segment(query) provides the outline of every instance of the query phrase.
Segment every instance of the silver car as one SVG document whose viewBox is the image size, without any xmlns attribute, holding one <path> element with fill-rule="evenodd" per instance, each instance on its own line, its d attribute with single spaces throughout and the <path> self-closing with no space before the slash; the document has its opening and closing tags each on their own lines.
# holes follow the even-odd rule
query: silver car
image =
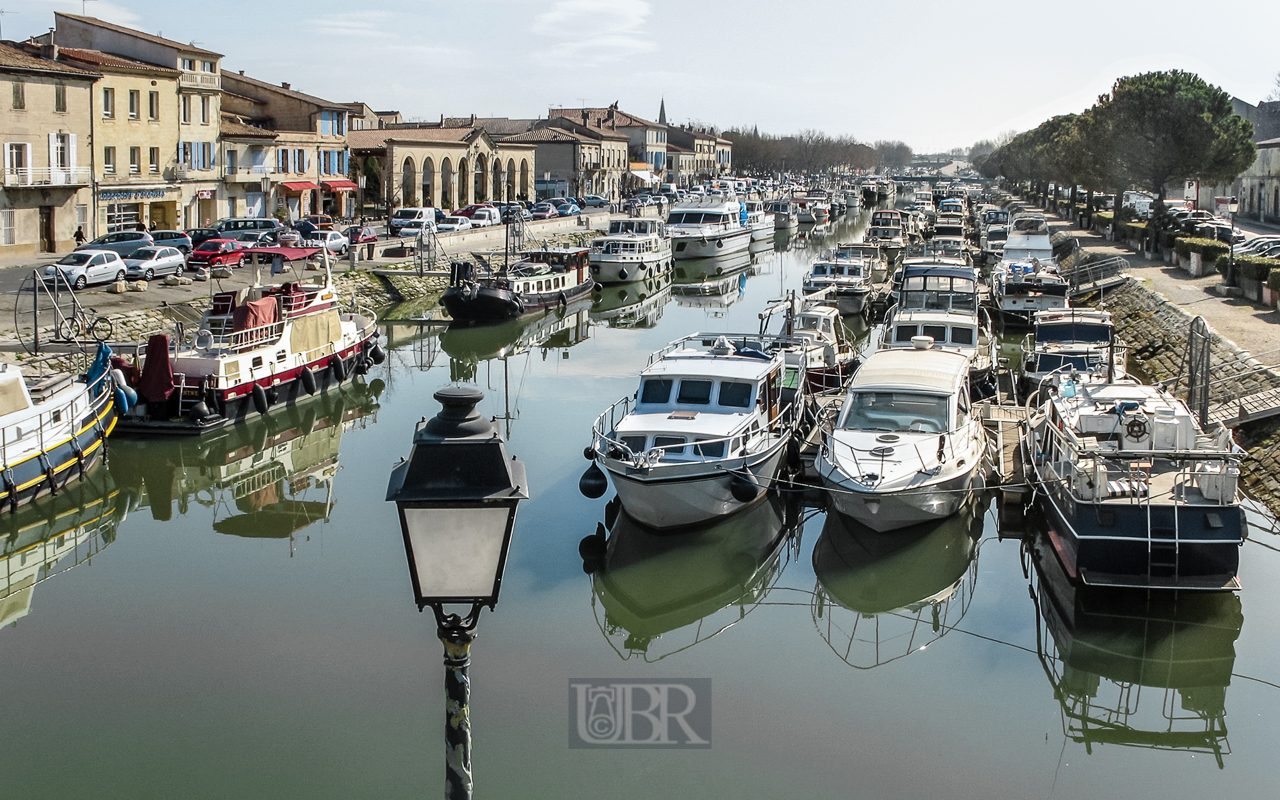
<svg viewBox="0 0 1280 800">
<path fill-rule="evenodd" d="M 120 231 L 107 234 L 78 247 L 77 250 L 105 250 L 117 252 L 122 258 L 130 255 L 136 250 L 142 247 L 154 245 L 155 241 L 149 233 L 142 231 Z"/>
<path fill-rule="evenodd" d="M 127 267 L 115 251 L 82 249 L 74 251 L 45 269 L 41 278 L 47 284 L 69 285 L 76 289 L 82 289 L 90 283 L 104 283 L 124 279 Z"/>
<path fill-rule="evenodd" d="M 178 276 L 185 270 L 186 258 L 181 251 L 174 247 L 162 246 L 142 247 L 124 260 L 126 267 L 126 277 L 130 279 L 143 279 L 149 281 L 159 275 L 173 274 Z"/>
</svg>

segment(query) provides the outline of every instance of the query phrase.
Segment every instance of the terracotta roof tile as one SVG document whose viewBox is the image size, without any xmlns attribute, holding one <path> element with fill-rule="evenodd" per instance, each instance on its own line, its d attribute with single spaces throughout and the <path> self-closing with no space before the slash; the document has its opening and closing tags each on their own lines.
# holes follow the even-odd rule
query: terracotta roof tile
<svg viewBox="0 0 1280 800">
<path fill-rule="evenodd" d="M 87 78 L 97 75 L 94 72 L 40 57 L 29 52 L 22 46 L 12 42 L 0 42 L 0 68 L 5 68 L 29 71 L 41 71 L 83 76 Z"/>
<path fill-rule="evenodd" d="M 92 17 L 59 12 L 55 12 L 55 18 L 62 17 L 93 26 L 139 38 L 146 41 L 171 47 L 186 52 L 222 58 L 222 54 L 187 44 L 146 33 L 139 30 L 106 22 Z"/>
<path fill-rule="evenodd" d="M 180 75 L 181 71 L 159 65 L 96 50 L 66 47 L 59 47 L 60 56 L 73 60 L 100 66 L 151 72 L 160 72 L 172 75 Z"/>
</svg>

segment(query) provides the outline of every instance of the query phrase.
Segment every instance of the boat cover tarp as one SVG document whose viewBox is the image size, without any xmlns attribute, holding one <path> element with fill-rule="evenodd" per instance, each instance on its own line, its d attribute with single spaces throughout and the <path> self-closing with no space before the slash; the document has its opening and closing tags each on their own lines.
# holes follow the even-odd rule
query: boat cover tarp
<svg viewBox="0 0 1280 800">
<path fill-rule="evenodd" d="M 15 368 L 0 373 L 0 415 L 6 415 L 27 409 L 30 405 L 27 396 L 23 391 L 22 376 Z"/>
<path fill-rule="evenodd" d="M 321 312 L 300 316 L 293 319 L 290 335 L 290 342 L 295 352 L 306 354 L 327 344 L 333 344 L 336 348 L 341 338 L 341 326 L 338 312 L 334 308 Z"/>
<path fill-rule="evenodd" d="M 138 387 L 138 393 L 149 402 L 161 403 L 169 399 L 175 388 L 174 377 L 169 349 L 169 338 L 167 334 L 154 334 L 149 338 L 146 357 Z"/>
<path fill-rule="evenodd" d="M 275 298 L 269 297 L 246 302 L 233 309 L 233 331 L 237 332 L 270 325 L 279 321 L 279 306 Z"/>
</svg>

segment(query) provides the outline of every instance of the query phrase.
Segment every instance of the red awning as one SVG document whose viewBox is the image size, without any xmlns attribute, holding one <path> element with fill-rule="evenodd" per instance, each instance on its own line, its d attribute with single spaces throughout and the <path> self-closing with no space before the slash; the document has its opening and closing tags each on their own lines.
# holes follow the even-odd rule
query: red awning
<svg viewBox="0 0 1280 800">
<path fill-rule="evenodd" d="M 357 190 L 357 184 L 348 180 L 332 180 L 322 182 L 325 188 L 331 192 L 348 192 Z"/>
<path fill-rule="evenodd" d="M 277 255 L 281 256 L 286 261 L 293 261 L 307 259 L 320 251 L 319 247 L 254 247 L 244 249 L 245 254 L 260 255 L 269 261 Z"/>
<path fill-rule="evenodd" d="M 308 181 L 301 181 L 297 182 L 282 182 L 281 186 L 287 191 L 300 192 L 306 190 L 318 190 L 319 188 L 316 184 Z"/>
</svg>

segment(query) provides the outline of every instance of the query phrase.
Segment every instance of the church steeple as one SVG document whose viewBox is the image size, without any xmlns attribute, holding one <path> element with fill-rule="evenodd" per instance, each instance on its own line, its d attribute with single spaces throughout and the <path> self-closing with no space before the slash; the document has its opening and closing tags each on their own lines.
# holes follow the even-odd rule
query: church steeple
<svg viewBox="0 0 1280 800">
<path fill-rule="evenodd" d="M 666 115 L 665 106 L 665 98 L 663 98 L 660 104 L 660 110 L 658 120 L 658 124 L 666 126 L 668 124 Z"/>
</svg>

